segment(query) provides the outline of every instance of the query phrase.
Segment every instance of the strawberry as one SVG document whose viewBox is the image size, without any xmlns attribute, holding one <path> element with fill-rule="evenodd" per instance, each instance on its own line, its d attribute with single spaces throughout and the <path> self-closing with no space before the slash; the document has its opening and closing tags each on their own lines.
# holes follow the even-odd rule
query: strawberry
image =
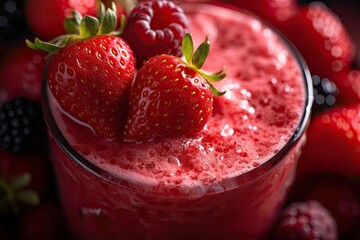
<svg viewBox="0 0 360 240">
<path fill-rule="evenodd" d="M 65 25 L 67 29 L 71 34 L 62 36 L 47 44 L 36 38 L 34 43 L 27 41 L 28 46 L 35 49 L 39 49 L 52 52 L 51 59 L 48 66 L 47 77 L 50 90 L 63 109 L 74 117 L 90 125 L 98 134 L 111 139 L 117 138 L 125 124 L 130 87 L 133 77 L 135 69 L 135 62 L 132 51 L 124 40 L 114 35 L 113 31 L 116 26 L 116 17 L 115 12 L 109 9 L 101 14 L 100 21 L 90 16 L 86 16 L 81 20 L 80 14 L 74 10 L 73 14 L 73 18 L 66 20 Z"/>
<path fill-rule="evenodd" d="M 86 14 L 90 15 L 95 16 L 97 12 L 97 0 L 45 0 L 47 1 L 39 0 L 28 0 L 26 6 L 25 10 L 27 22 L 30 27 L 34 33 L 43 39 L 48 40 L 65 33 L 63 22 L 65 18 L 71 17 L 71 10 L 75 10 L 82 14 Z"/>
<path fill-rule="evenodd" d="M 307 142 L 303 149 L 302 154 L 299 160 L 298 173 L 301 176 L 311 173 L 334 173 L 344 175 L 360 175 L 360 156 L 359 152 L 360 146 L 360 104 L 353 104 L 334 108 L 321 113 L 314 118 L 309 127 L 307 133 Z"/>
<path fill-rule="evenodd" d="M 329 71 L 334 71 L 338 72 L 349 68 L 354 58 L 354 44 L 337 15 L 323 4 L 318 2 L 315 2 L 302 7 L 300 11 L 286 22 L 286 26 L 282 29 L 286 35 L 296 46 L 304 57 L 309 66 L 311 72 L 322 77 L 329 77 Z"/>
<path fill-rule="evenodd" d="M 223 70 L 213 74 L 208 74 L 200 70 L 208 54 L 210 45 L 208 38 L 203 42 L 195 52 L 193 52 L 193 42 L 190 34 L 186 34 L 183 39 L 183 44 L 182 49 L 186 62 L 178 57 L 170 55 L 159 55 L 152 58 L 145 63 L 139 71 L 135 80 L 130 101 L 129 115 L 124 134 L 126 140 L 130 141 L 147 139 L 157 135 L 191 135 L 201 131 L 212 113 L 213 107 L 213 94 L 219 96 L 225 93 L 217 91 L 210 81 L 217 81 L 223 79 L 226 75 Z"/>
<path fill-rule="evenodd" d="M 277 26 L 281 25 L 287 20 L 294 15 L 299 11 L 298 1 L 294 0 L 258 0 L 254 1 L 242 0 L 224 0 L 222 1 L 227 2 L 248 10 L 258 15 L 262 18 L 274 25 Z"/>
<path fill-rule="evenodd" d="M 338 98 L 340 103 L 344 104 L 347 103 L 359 103 L 360 101 L 360 69 L 353 69 L 349 71 L 344 71 L 337 74 L 337 85 L 339 89 L 339 94 Z"/>
<path fill-rule="evenodd" d="M 40 51 L 36 51 L 28 48 L 22 44 L 20 45 L 16 45 L 10 49 L 6 55 L 5 55 L 0 68 L 0 105 L 7 101 L 17 97 L 25 97 L 40 103 L 41 95 L 41 83 L 45 62 L 44 58 L 46 54 Z"/>
<path fill-rule="evenodd" d="M 182 9 L 173 2 L 165 0 L 154 1 L 154 0 L 142 2 L 132 10 L 127 20 L 127 24 L 124 31 L 124 37 L 133 49 L 139 68 L 143 63 L 143 62 L 156 55 L 165 54 L 181 56 L 181 42 L 184 35 L 188 30 L 188 24 L 186 16 Z"/>
</svg>

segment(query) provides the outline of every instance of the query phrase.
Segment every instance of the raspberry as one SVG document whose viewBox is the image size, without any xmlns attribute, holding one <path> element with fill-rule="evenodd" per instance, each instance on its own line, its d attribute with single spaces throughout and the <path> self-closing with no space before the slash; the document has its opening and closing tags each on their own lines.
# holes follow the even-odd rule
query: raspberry
<svg viewBox="0 0 360 240">
<path fill-rule="evenodd" d="M 42 143 L 43 129 L 43 124 L 41 110 L 39 106 L 35 103 L 31 101 L 24 98 L 17 98 L 12 100 L 5 103 L 0 110 L 0 148 L 6 150 L 16 153 L 23 152 L 37 146 Z"/>
<path fill-rule="evenodd" d="M 310 201 L 306 202 L 294 202 L 284 210 L 276 227 L 275 232 L 276 239 L 281 240 L 311 240 L 315 239 L 320 240 L 333 240 L 337 239 L 337 226 L 335 221 L 327 209 L 324 208 L 319 202 L 315 201 Z"/>
<path fill-rule="evenodd" d="M 133 50 L 139 67 L 147 60 L 155 55 L 166 54 L 178 56 L 182 56 L 181 47 L 182 39 L 185 33 L 188 32 L 188 21 L 182 9 L 172 2 L 162 0 L 160 1 L 148 1 L 142 2 L 132 10 L 128 18 L 126 27 L 124 33 L 124 37 L 127 41 Z"/>
</svg>

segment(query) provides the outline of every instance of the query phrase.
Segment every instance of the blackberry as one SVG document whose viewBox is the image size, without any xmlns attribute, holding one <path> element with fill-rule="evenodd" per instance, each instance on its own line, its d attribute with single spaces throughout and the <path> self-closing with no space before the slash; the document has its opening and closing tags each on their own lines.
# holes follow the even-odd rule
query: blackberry
<svg viewBox="0 0 360 240">
<path fill-rule="evenodd" d="M 15 39 L 20 38 L 23 34 L 28 32 L 28 30 L 25 19 L 24 12 L 24 0 L 1 0 L 0 3 L 0 41 L 11 41 Z"/>
<path fill-rule="evenodd" d="M 312 81 L 314 93 L 314 101 L 313 110 L 314 114 L 318 113 L 335 105 L 337 97 L 339 93 L 339 91 L 335 83 L 330 80 L 331 79 L 325 78 L 321 78 L 317 75 L 313 75 L 312 77 Z"/>
<path fill-rule="evenodd" d="M 318 201 L 310 201 L 306 202 L 295 202 L 288 206 L 283 212 L 277 225 L 275 229 L 275 239 L 280 240 L 315 240 L 313 239 L 322 240 L 335 240 L 338 238 L 336 221 L 331 215 L 329 211 L 322 206 Z"/>
<path fill-rule="evenodd" d="M 32 149 L 37 148 L 41 145 L 44 134 L 43 120 L 42 115 L 41 108 L 34 102 L 24 98 L 16 98 L 5 103 L 0 110 L 0 149 L 6 150 L 11 152 L 18 153 L 25 152 Z"/>
</svg>

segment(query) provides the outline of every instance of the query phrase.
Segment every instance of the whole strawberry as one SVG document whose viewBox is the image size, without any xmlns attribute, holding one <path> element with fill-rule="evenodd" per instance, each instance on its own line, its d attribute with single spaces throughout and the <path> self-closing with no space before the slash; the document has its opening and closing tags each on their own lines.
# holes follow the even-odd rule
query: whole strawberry
<svg viewBox="0 0 360 240">
<path fill-rule="evenodd" d="M 124 134 L 126 141 L 138 141 L 150 138 L 159 135 L 192 135 L 202 130 L 212 113 L 213 107 L 213 95 L 218 96 L 222 95 L 226 92 L 220 92 L 209 82 L 214 81 L 218 81 L 224 78 L 227 74 L 222 70 L 212 74 L 200 70 L 205 61 L 210 49 L 210 44 L 207 38 L 194 53 L 192 37 L 189 33 L 184 35 L 182 49 L 186 61 L 171 55 L 159 55 L 152 58 L 145 63 L 139 71 L 135 80 L 130 101 L 129 115 Z"/>
<path fill-rule="evenodd" d="M 354 44 L 338 16 L 323 4 L 319 2 L 315 2 L 302 7 L 298 13 L 292 17 L 286 22 L 286 26 L 282 29 L 286 35 L 296 46 L 304 57 L 310 69 L 311 73 L 324 77 L 330 77 L 329 74 L 333 71 L 339 72 L 339 71 L 350 68 L 350 65 L 354 58 L 355 52 Z"/>
<path fill-rule="evenodd" d="M 181 41 L 185 33 L 188 32 L 188 24 L 186 16 L 182 9 L 172 1 L 162 0 L 151 0 L 142 2 L 132 10 L 127 20 L 127 24 L 124 33 L 124 37 L 130 45 L 134 51 L 138 67 L 139 67 L 147 60 L 155 55 L 164 54 L 179 56 L 182 54 L 181 47 Z"/>
<path fill-rule="evenodd" d="M 242 0 L 222 0 L 228 2 L 235 5 L 245 9 L 249 10 L 277 27 L 281 27 L 284 22 L 294 15 L 299 11 L 298 0 L 258 0 L 254 1 Z"/>
<path fill-rule="evenodd" d="M 41 95 L 41 80 L 42 80 L 45 63 L 45 53 L 41 51 L 36 51 L 28 48 L 22 44 L 17 44 L 10 48 L 2 60 L 0 71 L 0 106 L 6 101 L 19 97 L 25 97 L 40 103 Z"/>
<path fill-rule="evenodd" d="M 35 39 L 35 43 L 27 42 L 29 47 L 52 52 L 51 59 L 48 66 L 47 72 L 48 84 L 52 94 L 67 113 L 89 125 L 99 134 L 107 138 L 117 138 L 125 124 L 127 113 L 128 100 L 130 93 L 130 87 L 133 77 L 135 69 L 135 62 L 132 51 L 124 40 L 114 35 L 114 30 L 116 26 L 116 16 L 114 11 L 110 9 L 106 11 L 101 8 L 103 11 L 98 19 L 87 15 L 81 18 L 80 14 L 74 11 L 72 19 L 66 19 L 65 26 L 69 34 L 59 37 L 48 43 Z"/>
<path fill-rule="evenodd" d="M 302 151 L 298 166 L 298 175 L 303 176 L 311 173 L 331 173 L 345 175 L 345 176 L 360 175 L 360 156 L 359 152 L 360 144 L 360 105 L 356 104 L 351 104 L 353 105 L 342 106 L 330 109 L 321 113 L 314 118 L 307 131 L 307 142 Z"/>
<path fill-rule="evenodd" d="M 71 10 L 75 10 L 82 14 L 86 14 L 94 16 L 96 15 L 98 4 L 96 0 L 31 0 L 27 0 L 26 8 L 25 9 L 27 22 L 33 32 L 41 38 L 47 40 L 49 40 L 57 36 L 65 33 L 63 25 L 63 22 L 65 18 L 71 17 Z"/>
</svg>

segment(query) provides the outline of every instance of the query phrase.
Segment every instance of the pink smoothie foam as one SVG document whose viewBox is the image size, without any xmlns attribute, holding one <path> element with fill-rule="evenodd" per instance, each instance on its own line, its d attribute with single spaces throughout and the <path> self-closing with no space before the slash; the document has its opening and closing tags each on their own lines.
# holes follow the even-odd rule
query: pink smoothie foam
<svg viewBox="0 0 360 240">
<path fill-rule="evenodd" d="M 210 194 L 219 193 L 238 187 L 238 182 L 232 186 L 224 182 L 255 169 L 265 163 L 278 152 L 289 140 L 299 125 L 304 112 L 306 95 L 303 75 L 297 61 L 279 36 L 254 17 L 227 9 L 209 5 L 202 5 L 200 9 L 190 4 L 183 6 L 190 22 L 191 30 L 196 46 L 208 36 L 211 42 L 211 50 L 204 69 L 212 71 L 225 67 L 228 74 L 224 80 L 216 84 L 218 89 L 226 89 L 227 93 L 223 96 L 214 99 L 214 112 L 203 131 L 194 137 L 160 137 L 143 143 L 127 143 L 120 141 L 110 141 L 99 136 L 87 125 L 78 121 L 62 111 L 55 99 L 49 94 L 50 108 L 62 133 L 73 148 L 93 164 L 107 173 L 107 180 L 125 182 L 133 191 L 145 195 L 158 196 L 162 199 L 196 199 Z M 282 169 L 281 175 L 287 176 L 291 175 L 294 159 L 293 152 L 291 158 Z M 279 204 L 286 190 L 282 189 L 278 199 L 274 194 L 269 197 L 269 204 Z M 282 176 L 275 184 L 289 185 L 291 181 Z M 254 196 L 261 198 L 273 191 L 270 186 L 262 195 L 254 191 Z M 64 187 L 60 186 L 60 191 L 69 191 Z M 275 206 L 268 211 L 273 215 Z M 263 189 L 257 185 L 256 189 Z"/>
</svg>

